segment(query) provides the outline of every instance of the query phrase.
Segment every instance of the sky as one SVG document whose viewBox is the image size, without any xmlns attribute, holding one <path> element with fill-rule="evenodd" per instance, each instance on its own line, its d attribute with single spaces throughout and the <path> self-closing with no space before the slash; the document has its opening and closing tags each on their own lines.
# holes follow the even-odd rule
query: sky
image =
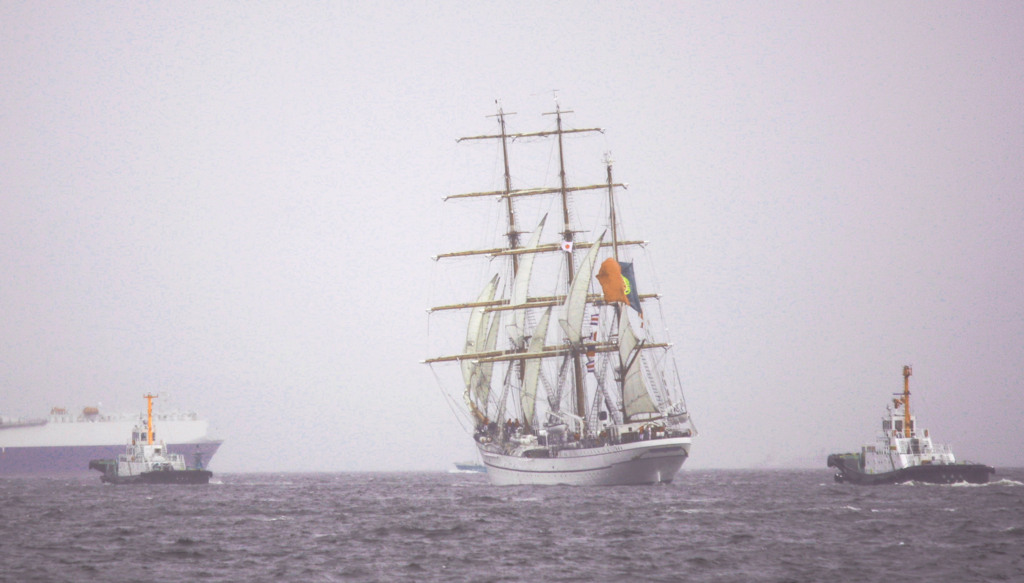
<svg viewBox="0 0 1024 583">
<path fill-rule="evenodd" d="M 605 127 L 597 145 L 614 153 L 616 178 L 630 184 L 627 210 L 649 244 L 690 410 L 699 432 L 685 468 L 825 467 L 825 456 L 872 442 L 890 394 L 902 390 L 902 365 L 913 364 L 913 411 L 937 441 L 951 443 L 959 457 L 999 466 L 1024 466 L 1024 295 L 1024 4 L 1012 2 L 256 2 L 92 3 L 0 1 L 0 415 L 42 417 L 53 406 L 141 412 L 144 392 L 159 392 L 158 406 L 196 410 L 225 442 L 210 467 L 216 471 L 443 471 L 475 450 L 422 359 L 431 357 L 427 310 L 438 297 L 435 255 L 455 247 L 442 196 L 477 189 L 466 177 L 500 180 L 500 166 L 469 164 L 482 150 L 456 138 L 494 132 L 496 100 L 513 115 L 513 131 L 534 131 L 549 124 L 556 94 L 571 127 Z"/>
</svg>

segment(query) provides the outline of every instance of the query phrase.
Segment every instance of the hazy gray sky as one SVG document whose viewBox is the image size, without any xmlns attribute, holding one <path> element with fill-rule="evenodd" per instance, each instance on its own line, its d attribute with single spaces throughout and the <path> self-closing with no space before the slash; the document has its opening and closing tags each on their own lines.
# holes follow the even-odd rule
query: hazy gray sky
<svg viewBox="0 0 1024 583">
<path fill-rule="evenodd" d="M 474 452 L 421 359 L 428 357 L 427 318 L 436 253 L 451 250 L 440 197 L 467 187 L 464 149 L 455 138 L 493 131 L 494 100 L 499 98 L 524 132 L 549 122 L 554 88 L 574 127 L 606 127 L 601 145 L 614 151 L 617 178 L 630 184 L 629 207 L 653 254 L 691 411 L 701 433 L 686 467 L 825 466 L 825 455 L 872 441 L 889 394 L 901 389 L 901 365 L 914 364 L 914 403 L 921 422 L 960 456 L 997 465 L 1024 465 L 1024 376 L 1024 4 L 1017 2 L 644 3 L 620 2 L 103 3 L 3 1 L 0 9 L 0 414 L 39 416 L 55 405 L 141 411 L 143 392 L 158 391 L 211 419 L 215 434 L 225 439 L 214 470 L 441 470 Z"/>
</svg>

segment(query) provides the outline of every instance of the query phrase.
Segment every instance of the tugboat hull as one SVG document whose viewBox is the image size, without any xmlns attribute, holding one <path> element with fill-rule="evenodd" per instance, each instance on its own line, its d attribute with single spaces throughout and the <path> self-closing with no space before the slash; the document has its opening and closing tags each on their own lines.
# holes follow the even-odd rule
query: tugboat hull
<svg viewBox="0 0 1024 583">
<path fill-rule="evenodd" d="M 213 472 L 206 470 L 169 470 L 145 472 L 137 475 L 125 476 L 119 476 L 114 473 L 104 473 L 101 477 L 101 482 L 115 484 L 173 484 L 177 485 L 190 484 L 208 484 Z"/>
<path fill-rule="evenodd" d="M 91 460 L 88 468 L 102 472 L 101 481 L 105 483 L 118 484 L 207 484 L 212 476 L 212 472 L 208 470 L 196 469 L 188 469 L 180 470 L 170 469 L 151 471 L 145 471 L 135 474 L 119 475 L 117 461 L 110 459 Z"/>
<path fill-rule="evenodd" d="M 835 481 L 863 485 L 894 484 L 912 481 L 939 484 L 949 484 L 963 482 L 974 484 L 988 483 L 991 475 L 996 470 L 992 467 L 982 464 L 961 463 L 947 464 L 932 464 L 913 466 L 889 472 L 875 473 L 867 473 L 862 470 L 860 456 L 856 454 L 833 454 L 828 457 L 827 466 L 836 468 Z"/>
</svg>

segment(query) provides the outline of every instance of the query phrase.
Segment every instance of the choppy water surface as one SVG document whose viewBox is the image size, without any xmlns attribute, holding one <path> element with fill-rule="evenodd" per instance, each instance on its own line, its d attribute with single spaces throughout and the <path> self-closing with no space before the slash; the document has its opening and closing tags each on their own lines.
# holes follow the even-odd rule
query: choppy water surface
<svg viewBox="0 0 1024 583">
<path fill-rule="evenodd" d="M 909 485 L 865 487 L 833 483 L 830 471 L 684 471 L 668 486 L 600 488 L 546 487 L 491 487 L 482 475 L 430 473 L 392 474 L 223 474 L 208 486 L 101 486 L 97 477 L 0 479 L 0 580 L 11 581 L 292 581 L 843 581 L 1024 581 L 1024 470 L 998 470 L 994 483 L 982 486 Z"/>
</svg>

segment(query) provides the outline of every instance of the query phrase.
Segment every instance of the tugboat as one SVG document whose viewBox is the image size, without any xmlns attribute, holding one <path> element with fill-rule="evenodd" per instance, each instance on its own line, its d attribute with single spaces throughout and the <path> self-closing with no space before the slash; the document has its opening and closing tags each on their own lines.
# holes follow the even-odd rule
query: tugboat
<svg viewBox="0 0 1024 583">
<path fill-rule="evenodd" d="M 911 481 L 941 484 L 964 482 L 976 484 L 988 483 L 990 474 L 996 472 L 993 467 L 982 464 L 967 462 L 957 462 L 950 446 L 933 444 L 927 429 L 919 432 L 915 418 L 910 412 L 909 378 L 912 374 L 912 366 L 903 366 L 904 389 L 902 394 L 896 393 L 897 398 L 887 407 L 887 417 L 883 418 L 882 427 L 883 431 L 874 445 L 863 446 L 860 453 L 831 454 L 827 459 L 827 466 L 836 468 L 835 481 L 866 485 L 901 483 Z"/>
<path fill-rule="evenodd" d="M 101 481 L 105 483 L 120 484 L 144 483 L 149 484 L 207 484 L 212 476 L 212 472 L 201 468 L 201 460 L 196 460 L 195 467 L 187 467 L 183 455 L 169 452 L 165 443 L 156 441 L 153 422 L 152 401 L 157 396 L 146 393 L 147 405 L 147 418 L 144 425 L 136 425 L 132 432 L 131 442 L 126 447 L 126 452 L 115 459 L 97 459 L 89 462 L 89 468 L 102 472 Z"/>
</svg>

